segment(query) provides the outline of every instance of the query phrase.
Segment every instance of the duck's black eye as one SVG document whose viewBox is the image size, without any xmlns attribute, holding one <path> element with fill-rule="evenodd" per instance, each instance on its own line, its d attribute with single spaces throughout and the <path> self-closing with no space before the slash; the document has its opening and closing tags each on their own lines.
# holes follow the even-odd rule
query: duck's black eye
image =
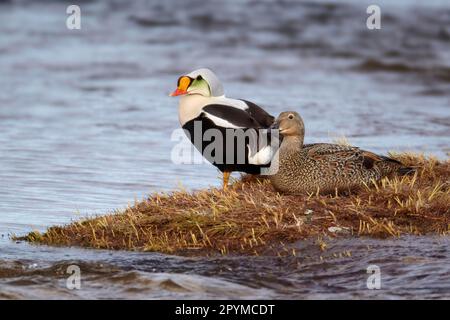
<svg viewBox="0 0 450 320">
<path fill-rule="evenodd" d="M 196 80 L 202 80 L 202 76 L 200 75 L 199 74 L 196 78 Z"/>
<path fill-rule="evenodd" d="M 293 118 L 294 120 L 294 115 L 293 114 L 289 114 L 288 117 L 288 119 L 292 120 Z"/>
</svg>

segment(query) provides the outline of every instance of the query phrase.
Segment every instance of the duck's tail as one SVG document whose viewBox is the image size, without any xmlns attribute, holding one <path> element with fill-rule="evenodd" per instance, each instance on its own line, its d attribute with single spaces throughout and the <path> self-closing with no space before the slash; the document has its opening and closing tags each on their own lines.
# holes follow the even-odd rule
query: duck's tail
<svg viewBox="0 0 450 320">
<path fill-rule="evenodd" d="M 395 159 L 389 157 L 383 156 L 379 156 L 384 160 L 383 163 L 386 164 L 391 168 L 386 171 L 393 173 L 394 173 L 401 176 L 407 175 L 411 175 L 415 173 L 417 169 L 416 167 L 406 166 L 405 166 L 399 161 Z"/>
<path fill-rule="evenodd" d="M 403 166 L 404 167 L 400 167 L 397 171 L 398 174 L 402 176 L 407 175 L 411 175 L 415 173 L 416 172 L 416 168 L 412 167 L 409 167 Z"/>
</svg>

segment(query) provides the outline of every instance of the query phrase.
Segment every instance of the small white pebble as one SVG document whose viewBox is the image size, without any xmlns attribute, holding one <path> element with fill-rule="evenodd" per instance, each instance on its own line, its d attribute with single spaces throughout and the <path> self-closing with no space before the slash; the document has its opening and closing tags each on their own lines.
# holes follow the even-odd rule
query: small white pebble
<svg viewBox="0 0 450 320">
<path fill-rule="evenodd" d="M 343 231 L 343 229 L 339 227 L 330 227 L 329 226 L 328 231 L 334 233 Z"/>
<path fill-rule="evenodd" d="M 304 214 L 307 215 L 309 215 L 313 213 L 313 210 L 309 209 L 305 210 Z"/>
</svg>

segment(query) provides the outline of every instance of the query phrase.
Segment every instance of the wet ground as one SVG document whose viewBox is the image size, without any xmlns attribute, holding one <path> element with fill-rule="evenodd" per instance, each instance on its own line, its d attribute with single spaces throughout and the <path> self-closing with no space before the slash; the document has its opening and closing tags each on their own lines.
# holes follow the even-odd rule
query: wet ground
<svg viewBox="0 0 450 320">
<path fill-rule="evenodd" d="M 67 30 L 65 6 L 55 1 L 46 1 L 40 4 L 21 1 L 0 1 L 0 8 L 0 199 L 0 298 L 92 298 L 96 297 L 145 298 L 207 297 L 281 298 L 450 298 L 448 238 L 404 238 L 400 240 L 339 240 L 329 245 L 337 251 L 352 250 L 352 257 L 320 259 L 316 245 L 303 243 L 305 256 L 283 260 L 275 257 L 191 259 L 146 253 L 113 252 L 31 246 L 10 241 L 8 236 L 67 222 L 89 214 L 100 214 L 121 207 L 152 192 L 183 187 L 194 189 L 220 185 L 219 173 L 210 165 L 176 165 L 169 159 L 176 142 L 170 140 L 173 130 L 178 128 L 177 99 L 166 96 L 174 89 L 178 75 L 199 67 L 210 67 L 222 78 L 227 96 L 251 100 L 275 115 L 288 108 L 298 111 L 305 120 L 307 141 L 327 141 L 345 135 L 352 144 L 381 153 L 391 150 L 425 152 L 445 158 L 450 150 L 450 6 L 446 1 L 431 1 L 425 6 L 418 1 L 380 2 L 382 13 L 382 30 L 368 30 L 365 23 L 367 3 L 356 1 L 333 2 L 267 1 L 179 1 L 162 2 L 81 1 L 82 30 Z M 83 290 L 70 292 L 65 286 L 65 269 L 70 262 L 81 266 Z M 382 291 L 366 290 L 368 264 L 379 264 L 382 274 Z"/>
</svg>

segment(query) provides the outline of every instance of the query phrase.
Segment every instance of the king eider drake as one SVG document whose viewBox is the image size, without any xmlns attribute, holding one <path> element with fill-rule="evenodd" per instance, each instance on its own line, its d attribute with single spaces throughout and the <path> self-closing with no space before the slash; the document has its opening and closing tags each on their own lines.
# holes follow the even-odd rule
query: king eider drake
<svg viewBox="0 0 450 320">
<path fill-rule="evenodd" d="M 232 99 L 225 97 L 223 86 L 215 74 L 210 69 L 202 68 L 179 77 L 177 89 L 170 96 L 180 96 L 178 116 L 180 123 L 190 140 L 206 159 L 223 172 L 223 187 L 227 186 L 230 173 L 234 171 L 256 174 L 261 173 L 261 168 L 270 166 L 270 161 L 274 152 L 270 145 L 270 134 L 265 144 L 256 145 L 249 143 L 249 138 L 245 137 L 245 146 L 239 146 L 239 139 L 228 136 L 230 130 L 247 133 L 251 130 L 255 133 L 268 128 L 274 123 L 274 117 L 255 104 L 245 100 Z M 210 129 L 214 129 L 222 134 L 223 139 L 207 137 L 205 133 Z M 205 151 L 210 151 L 211 147 L 207 147 L 214 141 L 216 148 L 210 154 Z"/>
</svg>

